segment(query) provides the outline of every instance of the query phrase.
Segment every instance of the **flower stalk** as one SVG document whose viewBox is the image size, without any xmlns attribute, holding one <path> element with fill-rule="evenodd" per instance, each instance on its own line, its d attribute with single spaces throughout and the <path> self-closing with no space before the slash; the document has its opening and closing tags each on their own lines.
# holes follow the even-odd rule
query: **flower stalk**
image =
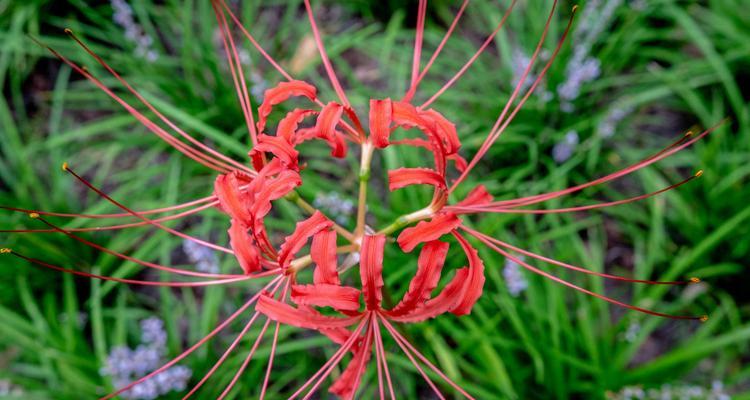
<svg viewBox="0 0 750 400">
<path fill-rule="evenodd" d="M 415 222 L 431 218 L 434 214 L 434 210 L 432 205 L 429 206 L 411 213 L 400 216 L 389 225 L 377 232 L 377 234 L 382 234 L 387 236 L 408 226 Z"/>
<path fill-rule="evenodd" d="M 364 234 L 366 222 L 367 200 L 367 190 L 371 174 L 371 163 L 375 146 L 369 141 L 365 141 L 361 147 L 361 159 L 359 172 L 358 176 L 359 180 L 359 190 L 357 212 L 357 222 L 354 235 L 355 238 L 354 243 L 360 244 Z"/>
</svg>

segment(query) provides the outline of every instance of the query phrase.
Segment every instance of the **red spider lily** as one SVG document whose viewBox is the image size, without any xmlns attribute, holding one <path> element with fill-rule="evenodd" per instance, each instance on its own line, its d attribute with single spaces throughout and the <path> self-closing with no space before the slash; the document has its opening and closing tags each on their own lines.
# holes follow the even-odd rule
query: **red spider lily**
<svg viewBox="0 0 750 400">
<path fill-rule="evenodd" d="M 682 284 L 691 282 L 641 280 L 595 272 L 533 253 L 468 227 L 463 219 L 478 213 L 558 213 L 596 209 L 632 202 L 668 191 L 700 176 L 700 172 L 664 189 L 618 201 L 556 209 L 525 208 L 614 180 L 668 157 L 708 135 L 714 128 L 694 136 L 689 134 L 650 157 L 594 181 L 557 191 L 511 200 L 496 201 L 483 185 L 476 185 L 462 200 L 449 205 L 449 198 L 505 130 L 542 79 L 559 52 L 571 26 L 572 16 L 553 52 L 525 93 L 522 85 L 537 60 L 555 12 L 555 2 L 531 60 L 478 152 L 468 162 L 459 154 L 461 143 L 456 125 L 430 106 L 466 72 L 493 40 L 515 5 L 513 1 L 498 24 L 468 61 L 448 82 L 419 106 L 412 102 L 422 81 L 456 27 L 469 2 L 464 0 L 447 32 L 425 66 L 420 66 L 427 2 L 420 0 L 410 86 L 401 100 L 370 99 L 367 131 L 349 100 L 329 58 L 309 0 L 305 0 L 306 11 L 324 68 L 339 101 L 323 102 L 315 85 L 295 79 L 272 58 L 243 26 L 224 0 L 212 0 L 231 75 L 253 147 L 248 151 L 249 166 L 213 150 L 173 124 L 104 61 L 70 31 L 65 31 L 156 117 L 152 120 L 82 67 L 50 48 L 52 53 L 104 91 L 148 129 L 188 157 L 217 172 L 212 195 L 178 205 L 138 212 L 115 200 L 64 164 L 63 170 L 124 212 L 109 214 L 66 214 L 3 206 L 8 210 L 26 212 L 47 226 L 43 229 L 26 229 L 13 232 L 55 232 L 115 256 L 147 267 L 202 280 L 165 282 L 110 277 L 58 266 L 8 249 L 1 250 L 39 266 L 86 277 L 143 285 L 189 287 L 225 284 L 268 278 L 264 288 L 201 340 L 162 367 L 107 396 L 112 398 L 181 361 L 254 306 L 252 316 L 218 361 L 184 397 L 188 398 L 198 391 L 230 355 L 261 315 L 267 318 L 249 353 L 219 398 L 227 396 L 252 359 L 272 321 L 276 322 L 260 398 L 266 396 L 281 323 L 316 330 L 340 346 L 334 356 L 290 397 L 311 396 L 348 352 L 352 354 L 351 362 L 328 390 L 343 398 L 354 398 L 374 349 L 380 398 L 396 397 L 382 336 L 381 324 L 440 399 L 443 395 L 421 366 L 425 365 L 467 399 L 472 397 L 437 368 L 398 332 L 392 323 L 418 323 L 449 312 L 458 316 L 469 314 L 483 292 L 485 263 L 464 233 L 525 268 L 574 289 L 627 308 L 654 315 L 680 319 L 706 318 L 668 315 L 629 304 L 582 288 L 517 258 L 519 254 L 574 271 L 634 283 L 659 284 Z M 315 139 L 324 141 L 331 149 L 331 157 L 346 157 L 349 145 L 360 147 L 359 196 L 356 227 L 352 232 L 336 224 L 302 199 L 294 190 L 302 184 L 299 144 Z M 107 249 L 80 236 L 76 232 L 119 229 L 148 225 L 234 256 L 243 274 L 213 274 L 180 269 L 149 262 Z M 428 149 L 433 164 L 388 171 L 388 188 L 394 191 L 410 185 L 430 185 L 433 189 L 433 199 L 428 205 L 403 216 L 374 234 L 366 234 L 365 219 L 370 166 L 374 151 L 394 144 Z M 411 252 L 421 245 L 414 275 L 402 300 L 388 310 L 382 304 L 384 250 L 387 237 L 399 231 L 396 241 L 403 252 Z M 231 28 L 235 25 L 261 54 L 286 80 L 266 91 L 263 102 L 254 111 Z M 175 220 L 216 206 L 228 215 L 229 248 L 211 243 L 163 225 L 165 221 Z M 279 246 L 275 246 L 265 224 L 276 200 L 291 200 L 311 216 L 298 223 Z M 47 216 L 97 219 L 135 217 L 139 222 L 65 230 L 47 220 Z M 440 288 L 440 278 L 450 244 L 442 240 L 448 234 L 460 245 L 468 265 L 455 270 L 450 280 Z M 342 285 L 339 274 L 346 269 L 338 263 L 337 253 L 359 253 L 360 288 Z M 277 123 L 275 131 L 267 129 L 273 109 L 294 97 L 310 104 L 291 110 Z M 420 137 L 393 139 L 392 134 L 398 129 L 419 131 Z M 298 272 L 314 264 L 312 283 L 299 282 Z M 322 312 L 316 307 L 329 307 L 340 313 L 336 317 Z M 451 182 L 449 165 L 460 174 Z M 311 242 L 309 254 L 297 256 Z M 175 212 L 179 213 L 155 218 L 151 215 Z M 348 243 L 338 246 L 339 237 Z"/>
<path fill-rule="evenodd" d="M 403 298 L 394 308 L 387 310 L 382 307 L 382 290 L 384 283 L 382 273 L 385 235 L 364 235 L 360 251 L 360 274 L 362 289 L 315 281 L 312 285 L 292 285 L 292 301 L 297 304 L 296 308 L 265 295 L 259 299 L 256 309 L 275 321 L 303 328 L 318 330 L 342 346 L 326 364 L 291 397 L 296 397 L 311 385 L 310 394 L 315 390 L 341 360 L 345 353 L 350 352 L 354 355 L 348 366 L 329 390 L 342 398 L 353 398 L 372 353 L 372 344 L 376 342 L 376 356 L 380 375 L 382 369 L 386 371 L 389 391 L 393 397 L 394 391 L 386 361 L 381 351 L 383 345 L 378 326 L 378 320 L 383 323 L 407 356 L 411 358 L 416 351 L 388 322 L 420 322 L 447 312 L 462 315 L 468 313 L 481 294 L 483 282 L 483 264 L 476 252 L 459 234 L 455 233 L 457 239 L 469 256 L 469 267 L 458 269 L 453 278 L 436 296 L 432 297 L 432 292 L 437 286 L 448 250 L 449 244 L 435 240 L 426 243 L 419 256 L 417 271 Z M 325 316 L 311 307 L 331 307 L 347 316 L 343 317 Z M 431 364 L 426 364 L 467 398 L 473 398 Z M 417 367 L 438 395 L 442 397 L 441 392 L 434 386 L 415 361 Z M 360 292 L 365 301 L 364 311 L 360 311 Z M 322 264 L 317 268 L 332 270 L 331 265 Z M 353 333 L 343 328 L 357 325 Z M 380 381 L 381 395 L 383 389 L 381 376 Z"/>
</svg>

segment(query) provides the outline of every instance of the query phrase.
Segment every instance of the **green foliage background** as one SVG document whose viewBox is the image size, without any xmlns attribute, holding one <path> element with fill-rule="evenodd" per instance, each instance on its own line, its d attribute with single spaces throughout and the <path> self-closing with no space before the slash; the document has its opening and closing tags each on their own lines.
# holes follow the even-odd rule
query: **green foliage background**
<svg viewBox="0 0 750 400">
<path fill-rule="evenodd" d="M 600 212 L 540 217 L 501 215 L 470 219 L 475 228 L 535 252 L 592 269 L 644 278 L 677 279 L 698 275 L 705 282 L 681 289 L 614 284 L 549 269 L 589 289 L 666 312 L 711 315 L 704 324 L 661 319 L 619 309 L 536 276 L 526 275 L 530 287 L 517 298 L 508 293 L 502 274 L 504 259 L 484 248 L 480 251 L 488 266 L 485 293 L 470 317 L 446 317 L 403 328 L 405 333 L 452 378 L 478 398 L 602 398 L 627 386 L 697 385 L 707 387 L 719 380 L 736 399 L 750 398 L 748 259 L 750 252 L 750 84 L 750 12 L 743 0 L 654 1 L 622 3 L 590 49 L 601 62 L 602 76 L 584 86 L 572 113 L 562 112 L 559 100 L 533 97 L 472 175 L 471 182 L 485 183 L 498 198 L 512 198 L 566 187 L 606 174 L 657 151 L 690 129 L 709 128 L 728 116 L 731 120 L 688 150 L 615 183 L 551 203 L 550 207 L 586 204 L 594 199 L 614 200 L 656 190 L 704 168 L 703 178 L 662 196 Z M 152 63 L 138 57 L 113 18 L 109 2 L 26 0 L 0 0 L 0 205 L 75 213 L 112 212 L 113 208 L 59 170 L 63 160 L 136 210 L 163 207 L 210 194 L 214 174 L 169 148 L 91 84 L 77 76 L 29 39 L 29 34 L 83 65 L 129 100 L 134 100 L 61 31 L 67 26 L 79 34 L 164 113 L 189 132 L 242 161 L 250 147 L 217 36 L 216 23 L 208 0 L 131 1 L 137 21 L 152 38 L 159 57 Z M 144 289 L 63 276 L 2 256 L 0 263 L 0 378 L 24 389 L 23 398 L 95 398 L 113 389 L 99 372 L 111 347 L 137 343 L 139 320 L 155 314 L 165 321 L 172 357 L 204 335 L 258 288 L 256 284 L 198 290 Z M 403 94 L 409 79 L 415 3 L 357 1 L 343 5 L 327 2 L 318 5 L 327 44 L 353 103 L 364 116 L 368 99 Z M 457 124 L 467 157 L 477 149 L 512 89 L 514 48 L 530 54 L 543 28 L 551 1 L 522 1 L 489 51 L 434 106 Z M 247 26 L 276 58 L 289 64 L 310 34 L 300 1 L 250 1 L 237 6 Z M 51 262 L 122 277 L 160 277 L 56 234 L 1 234 L 2 245 Z M 426 99 L 462 65 L 500 18 L 508 3 L 475 0 L 417 96 Z M 335 349 L 324 338 L 283 327 L 270 398 L 282 398 L 318 368 Z M 146 228 L 84 235 L 92 241 L 142 259 L 189 268 L 177 238 Z M 333 187 L 349 198 L 356 194 L 355 157 L 340 163 L 312 155 L 301 194 L 309 200 Z M 378 227 L 430 200 L 428 193 L 413 189 L 388 194 L 384 189 L 370 197 L 371 225 Z M 391 341 L 386 347 L 402 398 L 429 398 L 431 392 Z M 224 244 L 226 218 L 214 210 L 170 225 Z M 195 384 L 239 330 L 239 323 L 182 363 L 193 369 Z M 424 60 L 439 42 L 457 6 L 439 0 L 430 6 Z M 389 249 L 385 285 L 400 294 L 414 264 L 414 257 Z M 203 390 L 200 399 L 217 397 L 243 359 L 252 333 Z M 375 181 L 384 187 L 385 170 L 415 162 L 415 153 L 390 148 L 375 161 Z M 297 75 L 319 86 L 323 98 L 333 98 L 317 56 L 304 58 Z M 254 361 L 230 397 L 255 397 L 266 366 Z M 582 138 L 573 157 L 558 166 L 550 150 L 572 129 Z M 552 90 L 565 79 L 572 43 L 567 43 L 544 83 Z M 251 56 L 247 67 L 273 86 L 281 78 L 243 41 Z M 601 122 L 615 109 L 632 109 L 610 139 L 596 133 Z M 288 232 L 301 215 L 291 204 L 279 203 L 274 227 Z M 546 48 L 552 49 L 570 14 L 571 3 L 563 2 L 556 12 Z M 0 229 L 39 228 L 23 214 L 3 211 Z M 369 369 L 361 398 L 375 397 L 375 367 Z M 65 228 L 84 226 L 91 221 L 58 219 Z M 222 271 L 237 271 L 235 260 L 221 258 Z M 263 360 L 271 349 L 266 341 L 256 359 Z M 641 327 L 628 340 L 625 333 L 634 326 Z"/>
</svg>

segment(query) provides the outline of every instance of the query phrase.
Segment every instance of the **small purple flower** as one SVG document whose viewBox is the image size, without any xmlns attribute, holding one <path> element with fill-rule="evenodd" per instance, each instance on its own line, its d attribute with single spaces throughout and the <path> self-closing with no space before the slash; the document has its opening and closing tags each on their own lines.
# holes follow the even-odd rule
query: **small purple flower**
<svg viewBox="0 0 750 400">
<path fill-rule="evenodd" d="M 552 157 L 556 163 L 560 164 L 566 161 L 571 157 L 579 143 L 579 137 L 577 132 L 572 130 L 567 132 L 564 138 L 553 147 L 552 152 Z"/>
<path fill-rule="evenodd" d="M 215 252 L 211 249 L 189 240 L 184 240 L 182 244 L 182 249 L 188 257 L 191 262 L 195 264 L 198 271 L 206 273 L 219 273 L 219 267 L 217 258 Z"/>
<path fill-rule="evenodd" d="M 111 0 L 110 3 L 113 9 L 113 14 L 112 18 L 115 23 L 125 29 L 125 38 L 136 46 L 135 55 L 152 63 L 158 59 L 158 53 L 152 48 L 153 42 L 153 38 L 145 33 L 142 27 L 134 19 L 132 7 L 124 0 Z"/>
<path fill-rule="evenodd" d="M 607 138 L 611 137 L 614 135 L 617 125 L 621 121 L 634 111 L 632 107 L 615 107 L 610 110 L 603 120 L 598 124 L 597 128 L 597 132 L 600 137 Z"/>
<path fill-rule="evenodd" d="M 527 289 L 528 283 L 522 272 L 519 264 L 507 258 L 503 270 L 503 276 L 505 280 L 506 286 L 510 294 L 514 297 L 518 297 L 521 293 Z M 523 257 L 521 257 L 522 261 Z"/>
<path fill-rule="evenodd" d="M 163 364 L 166 350 L 166 334 L 163 321 L 155 316 L 141 321 L 141 343 L 134 350 L 125 346 L 118 346 L 112 349 L 107 359 L 106 366 L 99 372 L 104 376 L 109 376 L 115 388 L 121 388 L 157 369 Z M 121 394 L 123 398 L 136 400 L 150 400 L 155 399 L 172 391 L 181 391 L 185 389 L 192 374 L 191 370 L 184 366 L 174 366 L 150 379 L 142 382 Z"/>
<path fill-rule="evenodd" d="M 329 212 L 331 217 L 335 219 L 338 224 L 346 224 L 355 210 L 355 206 L 351 200 L 342 197 L 336 192 L 318 192 L 312 204 L 317 208 L 321 208 Z"/>
<path fill-rule="evenodd" d="M 566 67 L 566 80 L 557 87 L 557 93 L 561 101 L 561 110 L 565 112 L 571 112 L 575 110 L 573 103 L 579 96 L 582 86 L 600 76 L 601 72 L 600 61 L 589 53 L 601 34 L 608 26 L 615 11 L 621 4 L 623 0 L 592 0 L 586 4 L 577 27 L 573 34 L 575 46 L 573 50 L 573 55 Z"/>
</svg>

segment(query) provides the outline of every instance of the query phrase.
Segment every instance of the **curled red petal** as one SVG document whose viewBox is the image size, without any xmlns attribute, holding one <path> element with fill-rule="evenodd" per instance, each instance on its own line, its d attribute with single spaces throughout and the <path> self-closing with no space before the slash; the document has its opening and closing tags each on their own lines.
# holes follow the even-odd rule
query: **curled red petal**
<svg viewBox="0 0 750 400">
<path fill-rule="evenodd" d="M 227 174 L 219 175 L 216 179 L 214 185 L 214 194 L 217 198 L 221 209 L 235 219 L 248 223 L 251 219 L 248 209 L 250 200 L 248 195 L 240 190 L 240 185 L 250 183 L 250 178 L 238 172 L 231 172 Z"/>
<path fill-rule="evenodd" d="M 261 270 L 261 261 L 260 252 L 257 246 L 248 232 L 246 226 L 237 220 L 233 219 L 231 223 L 231 227 L 228 231 L 230 238 L 230 245 L 245 274 L 249 274 Z"/>
<path fill-rule="evenodd" d="M 416 107 L 409 103 L 398 101 L 394 101 L 392 104 L 392 120 L 396 125 L 408 128 L 416 127 L 425 132 L 432 131 L 433 127 L 431 123 L 424 119 Z"/>
<path fill-rule="evenodd" d="M 391 131 L 390 124 L 391 126 L 393 111 L 392 102 L 390 98 L 379 100 L 371 99 L 370 102 L 369 121 L 370 135 L 374 146 L 380 148 L 386 148 L 389 144 L 389 138 Z"/>
<path fill-rule="evenodd" d="M 338 327 L 336 328 L 330 328 L 318 329 L 318 331 L 328 337 L 332 341 L 337 344 L 342 345 L 351 337 L 352 332 L 342 327 Z M 324 316 L 320 313 L 317 310 L 310 306 L 302 305 L 298 305 L 298 308 L 300 311 L 319 316 Z M 357 348 L 355 341 L 355 346 L 352 347 L 352 351 Z"/>
<path fill-rule="evenodd" d="M 251 149 L 250 155 L 255 160 L 255 155 L 261 152 L 267 152 L 272 154 L 280 160 L 285 167 L 294 170 L 298 170 L 298 159 L 299 153 L 294 148 L 292 144 L 283 137 L 279 136 L 272 136 L 263 134 L 258 136 L 258 142 L 252 150 Z"/>
<path fill-rule="evenodd" d="M 340 122 L 344 111 L 344 106 L 334 102 L 330 102 L 322 108 L 317 120 L 315 128 L 316 134 L 315 136 L 326 141 L 332 149 L 331 156 L 341 158 L 346 156 L 346 143 L 342 133 L 336 130 L 336 128 Z"/>
<path fill-rule="evenodd" d="M 432 292 L 438 284 L 445 259 L 447 255 L 449 244 L 435 240 L 425 244 L 420 253 L 417 271 L 409 286 L 408 290 L 401 301 L 389 313 L 389 315 L 402 315 L 409 312 L 422 305 L 430 298 Z"/>
<path fill-rule="evenodd" d="M 327 329 L 320 329 L 318 331 L 326 336 L 332 341 L 337 344 L 342 345 L 347 342 L 351 335 L 350 331 L 344 328 L 329 328 Z"/>
<path fill-rule="evenodd" d="M 437 134 L 442 140 L 445 147 L 446 156 L 447 155 L 455 154 L 459 149 L 461 145 L 460 141 L 459 141 L 455 125 L 441 114 L 433 109 L 420 112 L 420 116 L 427 121 L 432 123 Z"/>
<path fill-rule="evenodd" d="M 359 316 L 342 318 L 325 316 L 318 313 L 312 313 L 306 310 L 295 308 L 287 304 L 281 302 L 267 295 L 264 295 L 259 298 L 256 306 L 256 310 L 271 319 L 281 323 L 302 328 L 321 330 L 326 329 L 334 329 L 346 327 L 351 325 L 359 319 Z"/>
<path fill-rule="evenodd" d="M 321 213 L 317 210 L 312 216 L 307 219 L 296 224 L 294 232 L 286 238 L 280 249 L 278 261 L 280 267 L 283 269 L 288 267 L 292 257 L 306 244 L 307 240 L 317 233 L 329 228 L 334 224 Z"/>
<path fill-rule="evenodd" d="M 359 300 L 360 296 L 360 290 L 352 287 L 327 284 L 315 284 L 311 285 L 293 285 L 291 295 L 292 299 L 296 304 L 323 307 L 331 307 L 340 311 L 355 311 L 359 309 L 360 304 Z"/>
<path fill-rule="evenodd" d="M 410 252 L 420 243 L 436 240 L 444 235 L 453 231 L 461 224 L 461 220 L 454 213 L 438 213 L 430 221 L 421 221 L 415 226 L 404 229 L 396 240 L 403 251 Z"/>
<path fill-rule="evenodd" d="M 354 126 L 354 131 L 358 133 L 349 132 L 356 143 L 363 143 L 365 138 L 364 130 L 358 117 L 355 110 L 350 106 L 345 106 L 344 111 L 349 120 L 351 121 Z"/>
<path fill-rule="evenodd" d="M 464 267 L 456 270 L 455 276 L 443 289 L 437 296 L 427 302 L 421 307 L 415 308 L 410 312 L 403 315 L 395 316 L 391 317 L 392 321 L 410 323 L 420 322 L 430 318 L 434 318 L 437 316 L 453 310 L 460 299 L 466 287 L 465 282 L 469 275 L 469 269 Z"/>
<path fill-rule="evenodd" d="M 287 114 L 279 123 L 276 132 L 276 136 L 282 137 L 290 143 L 296 143 L 295 135 L 302 120 L 308 116 L 317 114 L 316 111 L 308 109 L 295 109 Z"/>
<path fill-rule="evenodd" d="M 382 288 L 384 284 L 382 275 L 383 257 L 386 235 L 378 234 L 380 235 L 364 235 L 360 249 L 360 271 L 362 283 L 362 289 L 366 304 L 368 310 L 379 310 L 382 299 Z"/>
<path fill-rule="evenodd" d="M 354 356 L 342 373 L 329 389 L 329 392 L 334 394 L 343 399 L 352 399 L 357 388 L 362 376 L 367 368 L 360 368 L 360 366 L 367 365 L 371 357 L 371 348 L 367 348 L 363 346 L 354 351 Z"/>
<path fill-rule="evenodd" d="M 392 141 L 391 140 L 390 144 L 405 145 L 424 148 L 432 152 L 432 145 L 428 140 L 420 138 L 406 138 Z"/>
<path fill-rule="evenodd" d="M 311 140 L 318 137 L 318 130 L 314 127 L 309 128 L 302 128 L 298 130 L 295 136 L 295 144 L 299 144 L 308 140 Z"/>
<path fill-rule="evenodd" d="M 342 105 L 335 102 L 330 102 L 324 106 L 321 111 L 316 122 L 316 128 L 322 138 L 332 138 L 336 133 L 336 127 L 340 121 L 344 110 Z"/>
<path fill-rule="evenodd" d="M 342 158 L 346 156 L 347 148 L 345 139 L 343 133 L 339 131 L 335 131 L 333 136 L 328 137 L 324 137 L 318 136 L 322 139 L 326 141 L 331 148 L 331 156 L 338 158 Z"/>
<path fill-rule="evenodd" d="M 274 158 L 259 169 L 255 178 L 252 183 L 248 187 L 248 192 L 255 194 L 259 193 L 268 180 L 286 170 L 280 159 Z"/>
<path fill-rule="evenodd" d="M 442 175 L 434 170 L 427 168 L 400 168 L 398 169 L 388 171 L 389 187 L 391 191 L 411 185 L 420 184 L 427 184 L 442 189 L 446 187 L 445 179 Z"/>
<path fill-rule="evenodd" d="M 480 184 L 473 188 L 465 198 L 456 204 L 457 207 L 463 207 L 481 205 L 493 202 L 493 197 L 487 190 L 485 186 Z"/>
<path fill-rule="evenodd" d="M 282 170 L 274 179 L 264 179 L 264 184 L 257 186 L 258 192 L 250 209 L 252 219 L 250 227 L 257 242 L 263 246 L 265 253 L 274 258 L 276 253 L 267 236 L 265 229 L 264 218 L 271 211 L 273 201 L 282 197 L 301 184 L 301 178 L 297 172 L 290 170 Z M 272 163 L 267 164 L 272 166 Z"/>
<path fill-rule="evenodd" d="M 456 232 L 454 232 L 454 235 L 463 249 L 468 259 L 469 265 L 469 274 L 465 282 L 465 288 L 459 301 L 451 312 L 456 315 L 465 315 L 470 313 L 471 309 L 481 295 L 485 281 L 484 270 L 484 265 L 475 248 L 469 244 L 465 238 Z"/>
<path fill-rule="evenodd" d="M 455 165 L 456 170 L 459 172 L 463 173 L 466 169 L 468 167 L 468 163 L 464 157 L 462 157 L 459 153 L 455 153 L 448 156 L 447 159 L 453 161 Z"/>
<path fill-rule="evenodd" d="M 337 235 L 335 231 L 329 230 L 316 233 L 313 237 L 311 248 L 311 257 L 316 266 L 313 273 L 313 280 L 315 284 L 331 284 L 336 285 L 340 284 L 337 269 Z"/>
<path fill-rule="evenodd" d="M 259 134 L 264 131 L 268 115 L 271 113 L 273 106 L 285 101 L 292 96 L 304 96 L 311 100 L 316 100 L 316 88 L 306 82 L 295 80 L 285 82 L 281 82 L 276 86 L 265 91 L 264 97 L 264 101 L 258 109 L 258 121 L 257 125 Z"/>
<path fill-rule="evenodd" d="M 263 169 L 267 162 L 264 152 L 256 151 L 254 147 L 249 153 L 251 160 L 253 168 L 257 171 Z M 279 159 L 279 165 L 281 162 Z"/>
<path fill-rule="evenodd" d="M 271 209 L 271 202 L 284 196 L 302 183 L 301 178 L 296 171 L 288 170 L 282 170 L 274 179 L 266 179 L 263 184 L 258 187 L 258 192 L 250 209 L 252 215 L 256 220 L 265 217 Z"/>
<path fill-rule="evenodd" d="M 401 101 L 396 102 L 392 102 L 393 110 L 392 118 L 394 123 L 398 126 L 409 128 L 415 127 L 421 130 L 428 138 L 431 144 L 429 148 L 433 154 L 435 161 L 437 171 L 445 172 L 445 159 L 446 153 L 444 141 L 440 136 L 434 122 L 426 120 L 419 110 L 411 104 Z"/>
<path fill-rule="evenodd" d="M 420 138 L 407 138 L 391 141 L 390 144 L 402 145 L 406 145 L 416 147 L 421 147 L 431 152 L 434 152 L 432 144 L 428 140 Z M 458 152 L 448 155 L 446 159 L 454 162 L 456 170 L 459 172 L 463 172 L 468 166 L 467 162 Z"/>
</svg>

